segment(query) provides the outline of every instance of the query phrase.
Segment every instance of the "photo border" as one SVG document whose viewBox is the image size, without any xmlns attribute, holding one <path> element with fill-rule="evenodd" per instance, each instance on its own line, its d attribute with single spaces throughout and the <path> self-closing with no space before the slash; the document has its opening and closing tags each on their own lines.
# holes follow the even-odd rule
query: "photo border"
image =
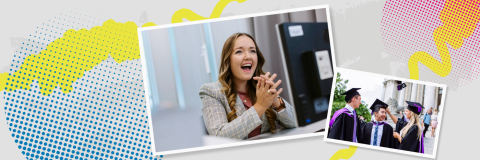
<svg viewBox="0 0 480 160">
<path fill-rule="evenodd" d="M 183 153 L 195 151 L 199 151 L 206 150 L 229 147 L 240 146 L 262 143 L 279 141 L 302 138 L 320 136 L 324 135 L 325 132 L 307 133 L 296 135 L 292 135 L 281 137 L 274 137 L 256 140 L 248 141 L 235 142 L 224 144 L 212 145 L 206 146 L 172 150 L 159 152 L 155 152 L 155 143 L 153 134 L 153 130 L 150 105 L 150 100 L 149 96 L 150 92 L 150 86 L 148 76 L 148 71 L 146 63 L 144 45 L 142 33 L 144 31 L 174 27 L 185 26 L 197 24 L 209 23 L 230 20 L 248 18 L 263 16 L 273 15 L 277 14 L 297 12 L 302 11 L 320 9 L 326 9 L 327 24 L 329 28 L 329 37 L 330 43 L 333 72 L 336 73 L 336 64 L 332 31 L 329 4 L 325 5 L 320 5 L 305 7 L 290 9 L 249 14 L 227 17 L 222 17 L 218 18 L 186 22 L 170 24 L 166 24 L 157 26 L 138 28 L 137 31 L 139 43 L 140 57 L 142 65 L 142 71 L 145 90 L 146 104 L 148 117 L 149 127 L 149 133 L 151 140 L 151 150 L 153 155 L 170 155 L 179 153 Z M 291 89 L 289 82 L 289 78 L 288 71 L 285 70 L 288 88 Z M 289 91 L 289 95 L 292 100 L 291 104 L 294 104 L 292 94 L 290 89 Z M 282 64 L 285 65 L 285 55 L 282 54 Z M 281 42 L 279 45 L 281 53 L 283 53 L 283 48 Z M 332 87 L 335 83 L 335 81 L 332 81 Z"/>
<path fill-rule="evenodd" d="M 447 85 L 430 82 L 423 81 L 397 77 L 375 73 L 356 70 L 349 69 L 345 68 L 336 67 L 336 71 L 334 75 L 334 79 L 338 78 L 337 77 L 337 73 L 342 71 L 353 72 L 358 72 L 356 73 L 364 74 L 369 76 L 373 76 L 382 77 L 387 79 L 400 80 L 403 82 L 408 82 L 439 87 L 442 87 L 443 89 L 441 104 L 439 107 L 441 113 L 437 115 L 439 120 L 437 126 L 438 134 L 435 138 L 435 141 L 432 155 L 425 154 L 421 154 L 414 152 L 384 147 L 368 145 L 366 144 L 357 143 L 346 141 L 327 138 L 329 136 L 327 135 L 324 136 L 324 140 L 325 142 L 342 144 L 349 145 L 384 151 L 404 154 L 422 157 L 431 158 L 435 160 L 438 147 L 438 142 L 441 130 L 441 126 L 443 119 L 444 108 L 447 89 Z M 325 133 L 328 133 L 329 129 L 329 123 L 333 104 L 333 100 L 334 96 L 330 96 L 330 105 L 328 111 Z M 331 95 L 333 95 L 335 90 L 332 88 Z M 336 86 L 335 80 L 333 86 L 335 88 Z"/>
</svg>

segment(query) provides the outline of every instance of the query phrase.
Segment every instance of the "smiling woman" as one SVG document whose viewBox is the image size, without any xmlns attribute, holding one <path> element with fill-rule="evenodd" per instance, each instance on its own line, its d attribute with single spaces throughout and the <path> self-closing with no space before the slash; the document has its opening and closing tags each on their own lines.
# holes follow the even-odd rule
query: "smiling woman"
<svg viewBox="0 0 480 160">
<path fill-rule="evenodd" d="M 204 121 L 209 135 L 239 139 L 246 139 L 267 132 L 275 133 L 276 129 L 276 122 L 285 128 L 296 128 L 296 123 L 294 116 L 293 107 L 282 98 L 278 96 L 282 91 L 282 88 L 277 90 L 278 85 L 283 81 L 279 80 L 274 82 L 277 75 L 264 72 L 262 68 L 265 62 L 265 60 L 253 37 L 245 33 L 236 33 L 229 37 L 223 46 L 218 81 L 212 83 L 204 84 L 201 88 L 199 94 L 203 105 L 202 109 Z"/>
</svg>

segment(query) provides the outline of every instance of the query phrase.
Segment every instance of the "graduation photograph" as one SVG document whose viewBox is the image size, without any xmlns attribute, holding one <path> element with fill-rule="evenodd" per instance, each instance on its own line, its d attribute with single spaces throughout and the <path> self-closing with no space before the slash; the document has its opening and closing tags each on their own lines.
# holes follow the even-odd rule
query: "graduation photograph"
<svg viewBox="0 0 480 160">
<path fill-rule="evenodd" d="M 431 158 L 435 158 L 439 136 L 441 120 L 444 105 L 446 85 L 401 78 L 340 68 L 336 68 L 334 88 L 330 102 L 329 113 L 326 126 L 325 141 L 369 148 L 424 157 Z"/>
</svg>

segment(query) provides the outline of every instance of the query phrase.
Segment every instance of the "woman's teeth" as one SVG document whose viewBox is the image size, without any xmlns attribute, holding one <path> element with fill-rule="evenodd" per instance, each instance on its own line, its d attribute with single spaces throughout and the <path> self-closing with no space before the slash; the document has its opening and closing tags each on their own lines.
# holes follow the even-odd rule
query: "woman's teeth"
<svg viewBox="0 0 480 160">
<path fill-rule="evenodd" d="M 242 70 L 247 71 L 251 70 L 251 64 L 246 64 L 242 66 L 241 65 Z"/>
</svg>

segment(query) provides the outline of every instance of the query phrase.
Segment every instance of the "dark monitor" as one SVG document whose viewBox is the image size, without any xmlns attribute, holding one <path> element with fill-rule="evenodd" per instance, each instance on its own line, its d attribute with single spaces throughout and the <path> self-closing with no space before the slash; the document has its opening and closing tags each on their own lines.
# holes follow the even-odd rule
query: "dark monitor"
<svg viewBox="0 0 480 160">
<path fill-rule="evenodd" d="M 282 59 L 288 73 L 288 79 L 295 108 L 298 124 L 299 126 L 303 126 L 325 119 L 327 115 L 334 74 L 333 67 L 331 49 L 329 38 L 328 23 L 283 23 L 276 26 L 278 36 L 281 49 L 283 53 Z"/>
</svg>

